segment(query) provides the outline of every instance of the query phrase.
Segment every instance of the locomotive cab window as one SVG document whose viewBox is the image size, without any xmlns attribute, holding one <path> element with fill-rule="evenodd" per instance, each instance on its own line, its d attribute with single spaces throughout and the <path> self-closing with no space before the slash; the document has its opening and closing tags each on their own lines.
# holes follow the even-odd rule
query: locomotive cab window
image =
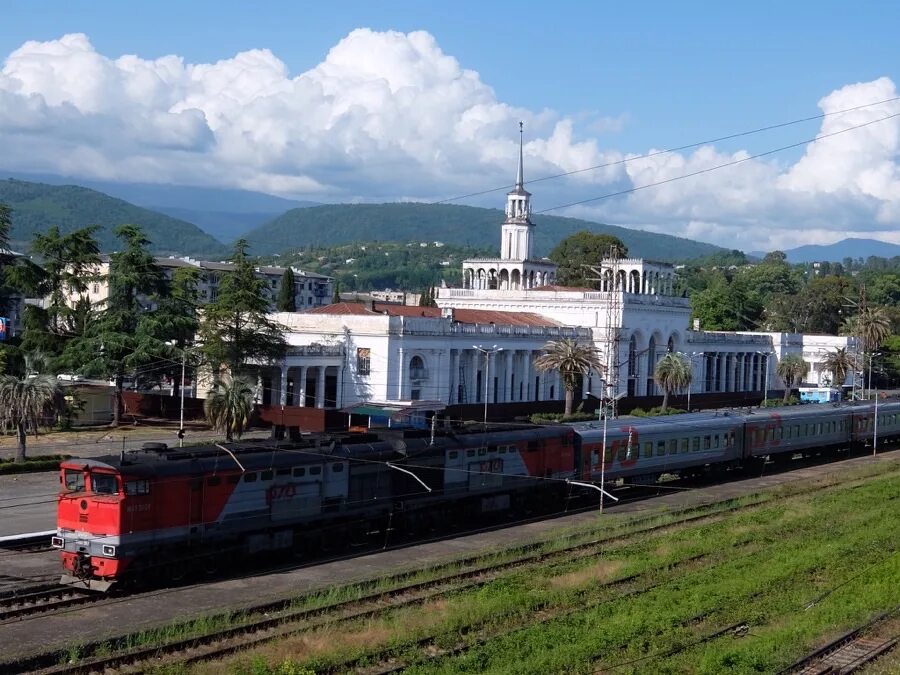
<svg viewBox="0 0 900 675">
<path fill-rule="evenodd" d="M 118 495 L 118 482 L 115 475 L 105 474 L 91 473 L 91 486 L 92 490 L 95 494 L 110 495 Z"/>
<path fill-rule="evenodd" d="M 305 476 L 306 472 L 306 471 L 305 467 L 297 467 L 293 469 L 293 476 L 296 477 L 301 477 Z"/>
<path fill-rule="evenodd" d="M 66 489 L 70 491 L 83 491 L 85 488 L 85 482 L 84 473 L 79 470 L 66 469 L 64 480 Z"/>
<path fill-rule="evenodd" d="M 257 474 L 254 472 L 244 473 L 244 479 L 243 477 L 244 482 L 255 482 L 257 479 Z"/>
<path fill-rule="evenodd" d="M 261 480 L 272 480 L 274 474 L 272 470 L 268 470 L 261 472 Z"/>
</svg>

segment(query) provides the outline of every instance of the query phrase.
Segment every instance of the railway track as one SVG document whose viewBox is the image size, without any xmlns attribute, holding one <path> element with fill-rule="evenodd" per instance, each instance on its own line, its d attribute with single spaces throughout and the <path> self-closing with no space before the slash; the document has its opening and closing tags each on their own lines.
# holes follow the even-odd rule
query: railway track
<svg viewBox="0 0 900 675">
<path fill-rule="evenodd" d="M 894 648 L 900 643 L 900 637 L 895 626 L 891 630 L 889 621 L 900 613 L 900 605 L 892 610 L 880 615 L 863 625 L 839 637 L 820 647 L 779 673 L 779 675 L 847 675 L 858 670 Z"/>
<path fill-rule="evenodd" d="M 56 652 L 17 662 L 15 670 L 0 663 L 0 672 L 86 673 L 101 672 L 123 668 L 132 669 L 150 661 L 158 664 L 160 659 L 182 663 L 210 660 L 282 637 L 350 621 L 370 618 L 386 611 L 416 605 L 486 584 L 506 572 L 563 560 L 570 561 L 595 555 L 641 539 L 652 533 L 718 520 L 734 513 L 770 504 L 775 497 L 756 496 L 740 503 L 732 500 L 688 508 L 676 513 L 676 517 L 661 523 L 659 515 L 642 516 L 622 525 L 631 529 L 578 542 L 550 551 L 545 551 L 542 542 L 508 549 L 512 557 L 502 562 L 484 562 L 485 556 L 481 555 L 430 568 L 431 577 L 425 580 L 409 581 L 415 575 L 408 572 L 381 578 L 367 584 L 352 584 L 358 593 L 349 599 L 311 607 L 297 606 L 304 600 L 296 598 L 252 606 L 241 611 L 242 618 L 231 615 L 236 624 L 226 629 L 135 648 L 134 636 L 127 636 L 117 641 L 84 645 L 80 652 L 84 657 L 80 662 L 60 665 L 60 653 Z M 636 576 L 611 581 L 613 588 L 618 586 L 622 592 L 647 592 L 633 586 L 640 581 Z M 797 497 L 836 485 L 836 481 L 811 486 L 786 498 Z M 423 642 L 424 647 L 436 638 L 432 636 Z M 685 560 L 684 565 L 697 561 Z"/>
<path fill-rule="evenodd" d="M 386 610 L 423 604 L 427 601 L 484 585 L 506 572 L 559 560 L 572 560 L 597 554 L 599 549 L 607 550 L 631 543 L 653 532 L 663 532 L 672 528 L 709 522 L 727 515 L 769 503 L 767 498 L 744 504 L 717 504 L 704 508 L 692 508 L 680 518 L 660 524 L 658 515 L 634 520 L 639 526 L 627 532 L 593 539 L 552 551 L 544 551 L 540 544 L 519 547 L 511 550 L 518 554 L 502 562 L 484 562 L 484 555 L 431 568 L 435 575 L 425 580 L 410 581 L 411 573 L 403 573 L 382 578 L 369 585 L 352 585 L 360 590 L 356 597 L 319 606 L 299 607 L 297 598 L 257 605 L 243 610 L 246 620 L 230 628 L 137 648 L 122 648 L 132 643 L 126 636 L 120 646 L 106 642 L 83 646 L 81 653 L 87 656 L 79 662 L 60 665 L 60 654 L 56 652 L 13 664 L 0 664 L 0 672 L 83 673 L 102 672 L 165 658 L 180 662 L 195 662 L 215 658 L 284 636 L 325 626 L 374 616 Z M 614 582 L 622 586 L 635 582 L 636 578 L 625 577 Z M 98 651 L 104 656 L 91 656 Z M 384 588 L 393 582 L 397 585 Z"/>
<path fill-rule="evenodd" d="M 0 622 L 56 611 L 62 609 L 86 604 L 98 601 L 103 597 L 84 589 L 55 583 L 46 583 L 4 591 L 0 596 Z"/>
<path fill-rule="evenodd" d="M 576 542 L 575 537 L 585 538 L 584 533 L 570 537 L 570 544 L 547 552 L 542 541 L 505 549 L 510 558 L 498 563 L 485 563 L 486 556 L 481 554 L 428 568 L 429 578 L 421 581 L 421 572 L 405 572 L 360 583 L 348 584 L 343 590 L 352 589 L 353 598 L 312 607 L 309 602 L 318 593 L 251 606 L 230 615 L 232 627 L 175 640 L 155 638 L 150 646 L 131 648 L 140 642 L 135 635 L 80 646 L 81 661 L 66 664 L 61 651 L 53 651 L 14 662 L 0 663 L 0 673 L 30 672 L 61 673 L 101 672 L 123 668 L 131 670 L 151 661 L 158 665 L 160 658 L 182 663 L 209 660 L 288 635 L 296 635 L 316 628 L 374 616 L 387 610 L 414 605 L 486 584 L 503 572 L 532 565 L 543 565 L 555 559 L 573 560 L 651 533 L 725 517 L 729 514 L 808 494 L 847 482 L 830 478 L 786 495 L 766 492 L 745 496 L 739 504 L 730 499 L 690 507 L 661 516 L 654 514 L 634 518 L 598 537 Z M 625 590 L 627 585 L 637 583 L 635 577 L 613 580 Z"/>
</svg>

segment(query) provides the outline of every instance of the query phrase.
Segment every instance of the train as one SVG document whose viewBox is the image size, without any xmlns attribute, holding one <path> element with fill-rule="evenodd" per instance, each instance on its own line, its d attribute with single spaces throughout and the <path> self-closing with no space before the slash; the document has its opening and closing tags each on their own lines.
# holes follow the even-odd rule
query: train
<svg viewBox="0 0 900 675">
<path fill-rule="evenodd" d="M 370 430 L 364 433 L 312 434 L 288 441 L 266 440 L 178 449 L 150 443 L 142 449 L 94 459 L 70 459 L 61 463 L 56 533 L 51 542 L 62 554 L 63 582 L 101 591 L 128 585 L 175 581 L 191 573 L 224 571 L 248 559 L 282 552 L 300 557 L 315 556 L 336 546 L 359 545 L 480 524 L 493 518 L 562 510 L 573 498 L 585 500 L 600 481 L 650 485 L 665 475 L 692 476 L 733 471 L 756 463 L 830 451 L 854 452 L 900 439 L 900 401 L 886 401 L 880 404 L 816 405 L 694 413 L 650 418 L 623 418 L 577 424 L 479 426 L 432 431 Z"/>
</svg>

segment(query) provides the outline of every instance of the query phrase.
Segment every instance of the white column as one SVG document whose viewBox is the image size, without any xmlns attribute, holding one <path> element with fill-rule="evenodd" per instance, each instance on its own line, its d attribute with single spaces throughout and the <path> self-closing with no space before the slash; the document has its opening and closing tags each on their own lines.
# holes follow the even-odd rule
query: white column
<svg viewBox="0 0 900 675">
<path fill-rule="evenodd" d="M 316 390 L 316 403 L 315 407 L 320 408 L 325 408 L 325 373 L 326 369 L 324 365 L 318 367 Z"/>
<path fill-rule="evenodd" d="M 399 367 L 398 369 L 397 396 L 396 400 L 405 400 L 403 397 L 405 385 L 405 374 L 406 370 L 405 363 L 405 358 L 404 347 L 399 347 L 398 352 Z"/>
<path fill-rule="evenodd" d="M 335 407 L 338 409 L 344 407 L 343 400 L 343 385 L 344 367 L 342 365 L 337 367 L 336 394 Z"/>
<path fill-rule="evenodd" d="M 522 373 L 523 391 L 524 401 L 530 401 L 534 400 L 530 392 L 534 389 L 533 377 L 531 367 L 531 350 L 524 350 L 522 353 Z"/>
<path fill-rule="evenodd" d="M 288 404 L 287 399 L 287 374 L 288 368 L 285 362 L 280 369 L 280 382 L 279 401 L 280 405 L 284 406 Z"/>
<path fill-rule="evenodd" d="M 502 378 L 503 386 L 501 392 L 501 401 L 509 402 L 514 400 L 514 392 L 512 391 L 511 380 L 513 372 L 514 358 L 514 350 L 507 350 L 505 358 L 505 366 L 503 370 Z"/>
<path fill-rule="evenodd" d="M 297 398 L 297 405 L 301 407 L 306 407 L 306 387 L 307 367 L 302 365 L 299 369 L 299 378 L 295 384 L 295 395 Z"/>
</svg>

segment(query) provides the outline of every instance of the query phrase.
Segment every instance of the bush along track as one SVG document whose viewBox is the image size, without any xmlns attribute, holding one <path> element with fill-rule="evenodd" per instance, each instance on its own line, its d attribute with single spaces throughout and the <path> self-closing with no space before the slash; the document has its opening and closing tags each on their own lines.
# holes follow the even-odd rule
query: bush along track
<svg viewBox="0 0 900 675">
<path fill-rule="evenodd" d="M 74 662 L 52 669 L 57 672 L 86 672 L 169 653 L 171 662 L 193 662 L 289 635 L 259 654 L 267 664 L 279 653 L 294 659 L 278 666 L 333 671 L 361 668 L 378 672 L 407 667 L 420 671 L 495 670 L 491 655 L 506 644 L 517 656 L 536 634 L 568 635 L 549 652 L 559 656 L 550 663 L 534 654 L 520 660 L 521 673 L 587 669 L 605 663 L 610 655 L 629 657 L 667 651 L 674 660 L 700 635 L 720 633 L 710 644 L 722 642 L 722 628 L 734 625 L 762 625 L 758 612 L 736 617 L 737 609 L 753 608 L 765 594 L 755 589 L 734 596 L 737 581 L 763 579 L 755 568 L 766 568 L 780 543 L 797 541 L 800 552 L 815 548 L 807 539 L 823 521 L 820 511 L 838 495 L 866 493 L 876 484 L 897 478 L 897 470 L 869 484 L 864 476 L 832 476 L 805 486 L 789 486 L 735 500 L 672 514 L 623 519 L 600 534 L 592 527 L 551 541 L 459 562 L 303 597 L 287 604 L 261 606 L 246 612 L 132 636 L 116 642 L 84 646 L 75 651 L 81 662 L 69 653 L 44 656 Z M 603 643 L 592 652 L 582 630 L 610 638 L 625 612 L 627 625 L 636 626 L 629 609 L 660 602 L 637 624 L 654 626 L 653 631 L 639 630 L 629 639 Z M 862 535 L 864 511 L 850 511 L 831 532 Z M 699 598 L 718 602 L 698 607 L 687 602 Z M 50 665 L 36 660 L 22 666 L 33 668 Z M 114 660 L 98 655 L 114 653 Z"/>
</svg>

